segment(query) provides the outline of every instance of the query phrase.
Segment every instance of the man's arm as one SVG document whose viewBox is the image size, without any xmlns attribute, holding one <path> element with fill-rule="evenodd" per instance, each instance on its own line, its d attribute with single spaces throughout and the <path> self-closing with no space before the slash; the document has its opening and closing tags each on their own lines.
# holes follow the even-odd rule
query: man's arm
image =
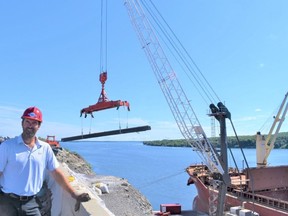
<svg viewBox="0 0 288 216">
<path fill-rule="evenodd" d="M 91 199 L 88 193 L 84 193 L 77 195 L 74 189 L 69 182 L 63 173 L 60 168 L 56 168 L 53 172 L 52 170 L 52 174 L 57 183 L 66 191 L 77 201 L 75 207 L 75 211 L 78 211 L 80 207 L 80 202 L 86 202 L 90 200 Z"/>
<path fill-rule="evenodd" d="M 2 193 L 2 185 L 0 185 L 0 193 Z M 2 176 L 3 172 L 0 172 L 0 178 Z"/>
<path fill-rule="evenodd" d="M 74 189 L 69 182 L 63 173 L 60 168 L 56 168 L 53 172 L 52 170 L 52 174 L 57 183 L 66 191 L 75 199 L 77 199 L 77 196 Z"/>
</svg>

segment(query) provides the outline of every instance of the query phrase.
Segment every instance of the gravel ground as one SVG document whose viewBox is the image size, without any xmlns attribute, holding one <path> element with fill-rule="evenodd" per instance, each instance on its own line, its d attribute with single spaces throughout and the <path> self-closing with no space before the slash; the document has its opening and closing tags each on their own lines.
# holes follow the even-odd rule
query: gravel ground
<svg viewBox="0 0 288 216">
<path fill-rule="evenodd" d="M 103 193 L 100 197 L 105 203 L 108 209 L 112 212 L 117 216 L 149 216 L 153 215 L 152 213 L 152 209 L 151 205 L 148 200 L 125 179 L 112 176 L 97 176 L 96 179 L 100 182 L 105 183 L 109 189 L 109 193 Z"/>
<path fill-rule="evenodd" d="M 63 162 L 67 164 L 70 169 L 77 173 L 84 174 L 91 177 L 89 178 L 93 180 L 91 187 L 95 186 L 98 183 L 105 183 L 108 187 L 109 193 L 103 193 L 99 196 L 104 202 L 107 208 L 113 213 L 117 216 L 151 216 L 153 215 L 151 203 L 136 189 L 125 179 L 113 176 L 101 176 L 94 173 L 90 166 L 81 156 L 76 153 L 72 153 L 64 149 L 56 151 L 56 156 L 59 162 Z"/>
</svg>

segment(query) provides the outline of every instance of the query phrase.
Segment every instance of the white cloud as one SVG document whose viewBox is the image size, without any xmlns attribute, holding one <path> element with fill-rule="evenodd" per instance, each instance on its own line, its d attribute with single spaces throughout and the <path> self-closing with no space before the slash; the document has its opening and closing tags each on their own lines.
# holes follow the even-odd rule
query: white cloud
<svg viewBox="0 0 288 216">
<path fill-rule="evenodd" d="M 240 122 L 240 121 L 244 122 L 245 121 L 252 121 L 257 119 L 256 116 L 245 116 L 247 117 L 243 117 L 236 120 L 236 121 Z"/>
</svg>

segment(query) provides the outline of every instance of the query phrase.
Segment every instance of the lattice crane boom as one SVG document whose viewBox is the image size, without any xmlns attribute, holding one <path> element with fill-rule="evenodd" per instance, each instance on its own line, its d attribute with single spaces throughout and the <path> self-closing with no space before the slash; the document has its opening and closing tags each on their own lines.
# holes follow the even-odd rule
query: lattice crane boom
<svg viewBox="0 0 288 216">
<path fill-rule="evenodd" d="M 211 171 L 218 173 L 223 174 L 224 170 L 219 160 L 217 153 L 208 139 L 181 85 L 175 73 L 158 40 L 156 35 L 153 30 L 152 26 L 147 19 L 140 3 L 138 0 L 124 0 L 131 22 L 135 30 L 151 66 L 156 77 L 159 85 L 164 95 L 183 137 L 187 140 L 194 150 L 198 151 L 200 156 Z"/>
</svg>

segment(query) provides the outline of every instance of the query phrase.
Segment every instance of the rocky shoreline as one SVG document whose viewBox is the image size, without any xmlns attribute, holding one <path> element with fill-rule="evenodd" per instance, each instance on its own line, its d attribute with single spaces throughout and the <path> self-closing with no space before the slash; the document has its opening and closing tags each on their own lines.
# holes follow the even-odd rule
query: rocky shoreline
<svg viewBox="0 0 288 216">
<path fill-rule="evenodd" d="M 153 216 L 153 211 L 152 206 L 145 196 L 144 196 L 128 182 L 128 180 L 119 177 L 111 176 L 104 176 L 98 175 L 93 171 L 91 166 L 78 154 L 64 149 L 58 149 L 56 152 L 56 156 L 60 163 L 65 163 L 73 172 L 81 174 L 86 175 L 87 178 L 91 179 L 91 184 L 88 186 L 92 189 L 95 189 L 95 185 L 101 183 L 105 184 L 110 192 L 108 193 L 100 193 L 98 196 L 102 199 L 106 206 L 114 215 L 119 216 Z"/>
</svg>

